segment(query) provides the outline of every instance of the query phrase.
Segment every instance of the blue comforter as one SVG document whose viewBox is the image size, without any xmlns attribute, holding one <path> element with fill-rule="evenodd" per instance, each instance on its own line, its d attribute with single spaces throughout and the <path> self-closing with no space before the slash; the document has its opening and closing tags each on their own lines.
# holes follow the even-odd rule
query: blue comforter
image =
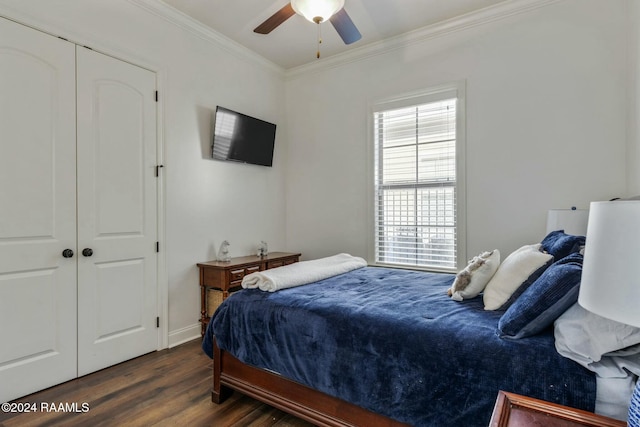
<svg viewBox="0 0 640 427">
<path fill-rule="evenodd" d="M 552 330 L 521 340 L 501 340 L 496 332 L 501 312 L 484 311 L 481 297 L 457 303 L 445 294 L 453 279 L 453 275 L 367 267 L 321 281 L 273 293 L 251 290 L 237 291 L 221 305 L 211 320 L 202 347 L 211 357 L 213 334 L 219 346 L 247 364 L 277 372 L 288 378 L 373 411 L 415 426 L 487 426 L 499 390 L 509 391 L 593 412 L 595 401 L 595 379 L 592 373 L 556 353 Z"/>
</svg>

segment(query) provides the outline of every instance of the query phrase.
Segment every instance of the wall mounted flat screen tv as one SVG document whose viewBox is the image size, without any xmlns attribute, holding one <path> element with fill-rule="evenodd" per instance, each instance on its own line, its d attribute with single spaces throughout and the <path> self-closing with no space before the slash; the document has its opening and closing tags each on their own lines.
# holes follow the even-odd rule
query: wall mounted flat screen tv
<svg viewBox="0 0 640 427">
<path fill-rule="evenodd" d="M 226 160 L 266 166 L 272 166 L 276 128 L 276 125 L 217 105 L 213 129 L 214 127 L 212 146 L 212 158 L 220 160 Z"/>
</svg>

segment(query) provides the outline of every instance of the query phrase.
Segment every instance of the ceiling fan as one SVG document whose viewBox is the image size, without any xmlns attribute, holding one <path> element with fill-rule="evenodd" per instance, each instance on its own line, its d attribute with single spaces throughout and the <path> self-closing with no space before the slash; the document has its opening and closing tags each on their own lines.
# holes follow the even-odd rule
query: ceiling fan
<svg viewBox="0 0 640 427">
<path fill-rule="evenodd" d="M 344 4 L 345 0 L 291 0 L 290 2 L 253 30 L 260 34 L 268 34 L 296 13 L 317 24 L 324 22 L 328 19 L 343 40 L 345 44 L 350 44 L 358 41 L 361 37 L 360 33 L 344 8 Z"/>
</svg>

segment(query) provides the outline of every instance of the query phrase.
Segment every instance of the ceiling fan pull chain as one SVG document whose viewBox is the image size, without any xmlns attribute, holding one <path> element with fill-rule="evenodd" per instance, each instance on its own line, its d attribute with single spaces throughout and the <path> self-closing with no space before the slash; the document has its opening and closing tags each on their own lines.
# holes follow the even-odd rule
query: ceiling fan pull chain
<svg viewBox="0 0 640 427">
<path fill-rule="evenodd" d="M 321 58 L 320 57 L 320 45 L 322 42 L 321 31 L 321 27 L 320 23 L 322 22 L 317 22 L 318 31 L 318 35 L 317 54 L 317 59 Z"/>
</svg>

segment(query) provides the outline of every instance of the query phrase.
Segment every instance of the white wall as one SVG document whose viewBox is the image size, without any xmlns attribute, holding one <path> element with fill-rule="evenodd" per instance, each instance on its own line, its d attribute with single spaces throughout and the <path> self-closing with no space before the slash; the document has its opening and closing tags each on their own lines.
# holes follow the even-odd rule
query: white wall
<svg viewBox="0 0 640 427">
<path fill-rule="evenodd" d="M 626 0 L 567 0 L 487 24 L 411 44 L 395 50 L 345 64 L 293 73 L 286 85 L 286 99 L 289 147 L 287 170 L 287 246 L 311 258 L 343 251 L 367 257 L 370 231 L 370 146 L 368 111 L 374 101 L 459 80 L 466 80 L 467 142 L 467 256 L 496 247 L 506 254 L 524 244 L 539 241 L 544 235 L 547 210 L 553 208 L 588 207 L 589 202 L 626 194 L 627 33 Z"/>
<path fill-rule="evenodd" d="M 171 344 L 199 335 L 200 290 L 196 263 L 213 259 L 220 243 L 225 239 L 231 241 L 231 255 L 244 255 L 255 251 L 260 240 L 267 240 L 271 249 L 284 249 L 285 222 L 284 182 L 286 151 L 284 108 L 284 86 L 282 70 L 238 49 L 226 47 L 181 28 L 127 0 L 52 0 L 44 1 L 0 0 L 0 14 L 135 63 L 158 71 L 161 106 L 161 134 L 164 147 L 164 188 L 166 233 L 161 244 L 166 262 L 166 279 L 168 283 L 168 328 Z M 279 124 L 273 168 L 215 161 L 208 158 L 211 130 L 211 116 L 218 104 Z"/>
</svg>

